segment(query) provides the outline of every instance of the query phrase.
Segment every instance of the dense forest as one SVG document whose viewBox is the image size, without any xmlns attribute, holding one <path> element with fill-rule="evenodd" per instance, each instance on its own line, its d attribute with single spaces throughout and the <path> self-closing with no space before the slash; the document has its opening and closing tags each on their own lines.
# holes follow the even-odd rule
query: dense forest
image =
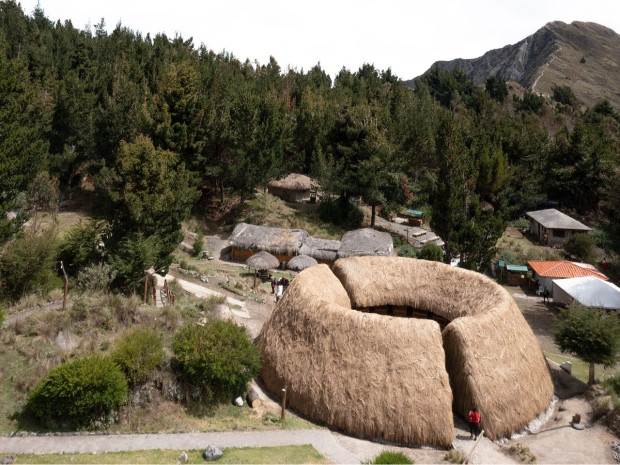
<svg viewBox="0 0 620 465">
<path fill-rule="evenodd" d="M 70 274 L 95 263 L 110 267 L 115 285 L 123 287 L 148 267 L 164 268 L 180 238 L 180 224 L 207 196 L 221 201 L 232 196 L 244 199 L 273 179 L 291 172 L 303 172 L 318 179 L 326 196 L 322 206 L 324 217 L 354 228 L 360 219 L 349 199 L 359 196 L 383 216 L 403 206 L 426 208 L 432 213 L 431 227 L 446 241 L 447 258 L 460 253 L 463 266 L 479 270 L 489 263 L 495 243 L 510 219 L 518 218 L 525 211 L 553 204 L 606 232 L 612 242 L 620 226 L 620 117 L 606 100 L 584 111 L 569 88 L 558 83 L 550 100 L 522 90 L 491 76 L 484 87 L 476 86 L 457 70 L 448 73 L 435 68 L 418 80 L 413 91 L 389 70 L 381 71 L 368 64 L 353 72 L 343 68 L 333 81 L 318 65 L 309 70 L 283 70 L 274 58 L 265 64 L 242 62 L 229 53 L 216 53 L 183 37 L 143 36 L 119 24 L 107 34 L 104 21 L 82 31 L 68 21 L 52 23 L 39 8 L 28 16 L 14 0 L 0 1 L 0 245 L 5 245 L 0 267 L 8 298 L 16 298 L 38 279 L 34 276 L 18 280 L 13 259 L 27 245 L 39 259 L 55 260 L 45 234 L 30 235 L 20 227 L 26 219 L 57 208 L 59 191 L 66 198 L 79 195 L 83 179 L 90 179 L 98 202 L 94 212 L 98 220 L 75 229 L 55 253 L 63 257 Z M 105 256 L 98 245 L 105 242 Z"/>
</svg>

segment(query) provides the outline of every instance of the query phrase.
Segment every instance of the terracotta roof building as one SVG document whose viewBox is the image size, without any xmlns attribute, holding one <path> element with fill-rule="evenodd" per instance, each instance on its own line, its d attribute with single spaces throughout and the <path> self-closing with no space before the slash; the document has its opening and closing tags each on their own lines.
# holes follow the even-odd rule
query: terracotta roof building
<svg viewBox="0 0 620 465">
<path fill-rule="evenodd" d="M 538 280 L 541 286 L 547 287 L 553 293 L 553 279 L 585 277 L 592 276 L 607 281 L 608 279 L 604 274 L 600 272 L 592 265 L 586 263 L 582 263 L 566 261 L 544 261 L 532 260 L 527 262 L 534 273 L 534 279 Z"/>
</svg>

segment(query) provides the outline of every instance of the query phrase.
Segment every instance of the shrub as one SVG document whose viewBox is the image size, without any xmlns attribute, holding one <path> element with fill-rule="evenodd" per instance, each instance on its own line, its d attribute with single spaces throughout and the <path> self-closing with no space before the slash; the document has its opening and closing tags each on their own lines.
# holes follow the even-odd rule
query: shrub
<svg viewBox="0 0 620 465">
<path fill-rule="evenodd" d="M 399 248 L 398 249 L 398 256 L 403 257 L 416 258 L 417 256 L 417 250 L 413 245 L 409 244 L 406 244 Z"/>
<path fill-rule="evenodd" d="M 341 198 L 337 199 L 327 198 L 320 203 L 318 211 L 320 219 L 325 222 L 329 222 L 347 229 L 355 229 L 359 228 L 363 220 L 363 213 L 361 209 L 345 198 Z"/>
<path fill-rule="evenodd" d="M 239 326 L 230 321 L 208 320 L 204 326 L 196 325 L 186 325 L 175 335 L 172 345 L 172 349 L 180 365 L 184 375 L 189 381 L 199 385 L 208 386 L 213 390 L 214 394 L 223 398 L 237 396 L 245 392 L 248 382 L 258 374 L 260 363 L 260 356 L 258 348 L 251 341 L 244 327 Z"/>
<path fill-rule="evenodd" d="M 74 302 L 70 309 L 70 315 L 73 320 L 80 321 L 84 321 L 88 316 L 91 309 L 91 305 L 88 297 L 84 295 L 80 295 Z"/>
<path fill-rule="evenodd" d="M 443 459 L 445 461 L 451 463 L 457 464 L 461 464 L 465 461 L 465 457 L 462 452 L 461 452 L 457 450 L 453 449 L 446 453 L 446 454 Z"/>
<path fill-rule="evenodd" d="M 110 265 L 102 263 L 97 263 L 86 266 L 79 271 L 77 280 L 79 288 L 86 291 L 99 292 L 103 292 L 109 289 L 111 284 L 116 276 L 116 272 Z"/>
<path fill-rule="evenodd" d="M 576 257 L 581 260 L 587 259 L 594 244 L 594 240 L 586 233 L 578 233 L 568 239 L 565 245 L 565 250 L 571 255 Z"/>
<path fill-rule="evenodd" d="M 377 455 L 371 463 L 372 464 L 412 464 L 415 462 L 401 452 L 384 451 Z"/>
<path fill-rule="evenodd" d="M 203 241 L 204 237 L 203 233 L 198 233 L 193 244 L 193 248 L 192 250 L 193 256 L 200 257 L 204 249 Z"/>
<path fill-rule="evenodd" d="M 158 333 L 151 329 L 143 327 L 136 327 L 127 331 L 116 341 L 114 349 L 112 353 L 112 358 L 116 362 L 126 375 L 128 380 L 131 385 L 137 385 L 145 382 L 152 375 L 163 360 L 164 356 L 162 339 Z"/>
<path fill-rule="evenodd" d="M 432 261 L 443 262 L 444 255 L 443 251 L 439 245 L 432 243 L 426 243 L 421 249 L 418 254 L 418 258 Z"/>
<path fill-rule="evenodd" d="M 613 405 L 616 410 L 620 410 L 620 373 L 618 373 L 613 376 L 606 379 L 603 383 L 605 387 L 609 392 L 612 398 Z"/>
<path fill-rule="evenodd" d="M 49 290 L 58 285 L 60 281 L 53 270 L 56 254 L 56 233 L 53 228 L 39 233 L 32 230 L 24 230 L 14 239 L 5 245 L 0 261 L 0 273 L 3 277 L 3 285 L 2 291 L 10 301 L 14 301 L 31 292 L 36 292 L 40 295 L 46 294 Z"/>
<path fill-rule="evenodd" d="M 96 355 L 88 358 L 79 359 L 63 364 L 52 370 L 39 382 L 29 394 L 26 406 L 27 410 L 41 421 L 56 424 L 61 421 L 69 426 L 89 426 L 107 416 L 118 408 L 125 400 L 127 388 L 127 383 L 123 374 L 120 369 L 111 358 Z"/>
<path fill-rule="evenodd" d="M 0 309 L 0 328 L 2 327 L 4 320 L 4 311 L 1 307 Z"/>
</svg>

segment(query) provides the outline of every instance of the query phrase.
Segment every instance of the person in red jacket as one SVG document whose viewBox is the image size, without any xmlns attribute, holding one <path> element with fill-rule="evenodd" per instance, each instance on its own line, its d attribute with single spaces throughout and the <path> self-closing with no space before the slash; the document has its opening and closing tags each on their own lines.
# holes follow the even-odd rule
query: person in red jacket
<svg viewBox="0 0 620 465">
<path fill-rule="evenodd" d="M 477 438 L 480 433 L 480 414 L 475 406 L 469 413 L 470 439 Z"/>
</svg>

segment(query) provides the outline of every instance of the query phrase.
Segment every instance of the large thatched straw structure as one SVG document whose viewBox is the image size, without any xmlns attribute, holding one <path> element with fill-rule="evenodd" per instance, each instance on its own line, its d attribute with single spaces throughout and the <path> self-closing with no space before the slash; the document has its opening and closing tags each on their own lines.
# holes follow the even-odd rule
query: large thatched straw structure
<svg viewBox="0 0 620 465">
<path fill-rule="evenodd" d="M 287 261 L 291 258 L 299 254 L 299 250 L 308 234 L 305 230 L 297 229 L 288 229 L 276 228 L 253 225 L 245 223 L 239 223 L 235 227 L 229 241 L 231 245 L 231 258 L 238 260 L 245 260 L 254 254 L 259 251 L 266 251 L 273 255 L 280 261 Z"/>
<path fill-rule="evenodd" d="M 304 270 L 293 283 L 264 326 L 259 339 L 263 357 L 262 377 L 270 390 L 277 393 L 286 386 L 290 406 L 308 416 L 362 437 L 379 438 L 412 444 L 431 444 L 447 446 L 454 438 L 452 411 L 465 417 L 470 407 L 477 406 L 481 412 L 483 428 L 491 439 L 498 439 L 521 429 L 549 406 L 553 393 L 553 385 L 545 359 L 533 334 L 510 295 L 483 275 L 434 262 L 394 257 L 355 257 L 337 261 L 332 271 L 323 264 Z"/>
<path fill-rule="evenodd" d="M 341 246 L 337 253 L 338 258 L 343 258 L 359 256 L 391 256 L 394 252 L 393 241 L 391 235 L 386 232 L 382 232 L 369 228 L 355 230 L 346 232 L 341 238 Z"/>
<path fill-rule="evenodd" d="M 280 263 L 278 259 L 268 252 L 264 251 L 261 251 L 249 257 L 246 261 L 246 264 L 251 268 L 253 268 L 258 271 L 261 270 L 267 270 L 275 268 L 279 268 L 278 267 Z"/>
<path fill-rule="evenodd" d="M 291 173 L 284 178 L 279 180 L 274 180 L 268 183 L 268 192 L 287 201 L 294 202 L 304 202 L 309 201 L 313 193 L 316 193 L 317 186 L 317 182 L 305 175 L 301 174 Z"/>
</svg>

